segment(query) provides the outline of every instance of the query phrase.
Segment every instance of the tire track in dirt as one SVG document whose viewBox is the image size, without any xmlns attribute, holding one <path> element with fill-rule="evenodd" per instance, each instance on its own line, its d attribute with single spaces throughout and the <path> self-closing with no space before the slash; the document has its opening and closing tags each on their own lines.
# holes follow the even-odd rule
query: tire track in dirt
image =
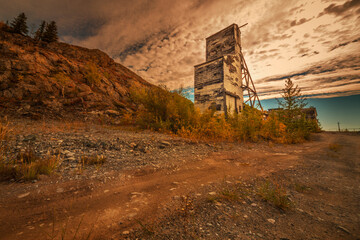
<svg viewBox="0 0 360 240">
<path fill-rule="evenodd" d="M 92 185 L 88 182 L 67 182 L 58 184 L 43 194 L 40 200 L 35 196 L 18 199 L 9 199 L 2 208 L 1 213 L 9 216 L 0 228 L 1 239 L 45 239 L 50 232 L 58 238 L 63 230 L 67 236 L 73 236 L 77 230 L 79 223 L 81 223 L 78 235 L 89 233 L 106 236 L 128 230 L 138 225 L 138 220 L 146 223 L 160 216 L 165 205 L 170 202 L 174 196 L 184 195 L 212 182 L 219 182 L 227 177 L 236 177 L 244 180 L 261 176 L 265 176 L 271 173 L 296 166 L 300 157 L 305 153 L 316 152 L 330 141 L 330 139 L 322 139 L 321 143 L 308 143 L 300 145 L 279 147 L 272 150 L 262 150 L 250 149 L 240 153 L 228 152 L 215 152 L 208 157 L 193 163 L 183 165 L 177 169 L 166 169 L 155 171 L 149 167 L 139 171 L 129 171 L 124 174 L 127 178 L 119 178 L 90 191 Z M 75 194 L 69 190 L 74 185 L 80 186 L 79 193 Z M 62 194 L 54 194 L 55 189 L 66 189 Z M 41 200 L 51 198 L 51 201 Z M 53 228 L 53 222 L 57 225 Z"/>
</svg>

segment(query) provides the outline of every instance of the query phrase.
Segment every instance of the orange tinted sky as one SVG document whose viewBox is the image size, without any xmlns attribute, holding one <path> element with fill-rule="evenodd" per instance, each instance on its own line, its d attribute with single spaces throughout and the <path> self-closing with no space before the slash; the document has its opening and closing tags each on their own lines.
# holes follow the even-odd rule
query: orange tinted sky
<svg viewBox="0 0 360 240">
<path fill-rule="evenodd" d="M 50 0 L 0 0 L 0 20 L 10 20 L 21 12 L 27 13 L 29 24 L 36 28 L 41 20 L 54 20 L 58 23 L 61 40 L 67 42 L 91 48 L 99 48 L 152 83 L 157 84 L 165 84 L 171 89 L 193 86 L 193 66 L 205 61 L 205 38 L 233 23 L 241 24 L 248 23 L 242 30 L 242 41 L 243 51 L 258 91 L 263 99 L 277 96 L 284 84 L 283 77 L 290 76 L 302 89 L 305 94 L 327 97 L 331 96 L 360 94 L 360 0 L 308 1 L 300 1 L 284 0 L 280 1 L 194 0 L 155 0 L 151 1 L 141 0 L 136 1 L 120 0 L 66 0 L 62 1 Z"/>
</svg>

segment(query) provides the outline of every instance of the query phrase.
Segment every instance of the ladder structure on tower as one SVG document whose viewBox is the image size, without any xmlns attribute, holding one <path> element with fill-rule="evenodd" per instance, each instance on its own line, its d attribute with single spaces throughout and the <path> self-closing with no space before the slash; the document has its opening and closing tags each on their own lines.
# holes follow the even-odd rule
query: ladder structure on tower
<svg viewBox="0 0 360 240">
<path fill-rule="evenodd" d="M 261 103 L 257 94 L 255 86 L 248 68 L 244 57 L 241 50 L 242 50 L 241 45 L 240 43 L 240 56 L 241 60 L 242 78 L 242 88 L 244 93 L 245 91 L 245 94 L 243 93 L 247 98 L 244 103 L 248 103 L 252 107 L 257 107 L 261 109 L 262 112 L 263 110 Z M 246 26 L 248 23 L 245 24 L 239 27 L 239 29 L 242 27 Z"/>
</svg>

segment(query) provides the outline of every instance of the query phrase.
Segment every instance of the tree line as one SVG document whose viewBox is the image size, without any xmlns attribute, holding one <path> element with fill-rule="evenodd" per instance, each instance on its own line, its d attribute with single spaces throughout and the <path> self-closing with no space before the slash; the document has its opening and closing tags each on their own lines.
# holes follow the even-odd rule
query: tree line
<svg viewBox="0 0 360 240">
<path fill-rule="evenodd" d="M 132 114 L 125 114 L 122 120 L 124 124 L 135 124 L 141 127 L 176 134 L 182 137 L 197 139 L 211 140 L 248 141 L 255 142 L 263 140 L 271 141 L 279 143 L 295 143 L 302 142 L 310 138 L 310 134 L 321 130 L 317 119 L 316 114 L 309 116 L 305 110 L 306 103 L 306 99 L 302 94 L 300 88 L 291 81 L 291 79 L 287 79 L 281 93 L 282 99 L 278 101 L 279 106 L 278 110 L 265 113 L 255 108 L 245 104 L 243 110 L 239 113 L 234 112 L 220 113 L 216 113 L 216 108 L 210 108 L 202 112 L 190 101 L 181 96 L 181 92 L 171 92 L 164 88 L 144 88 L 142 89 L 134 88 L 130 90 L 130 98 L 139 106 L 137 111 Z"/>
<path fill-rule="evenodd" d="M 42 21 L 39 27 L 35 33 L 33 37 L 36 40 L 50 43 L 51 42 L 56 42 L 58 39 L 58 33 L 57 26 L 55 21 L 50 21 L 49 23 L 45 21 Z M 23 35 L 28 35 L 27 17 L 26 17 L 25 13 L 21 13 L 16 17 L 15 17 L 11 23 L 6 23 L 8 27 L 8 31 L 16 33 Z"/>
</svg>

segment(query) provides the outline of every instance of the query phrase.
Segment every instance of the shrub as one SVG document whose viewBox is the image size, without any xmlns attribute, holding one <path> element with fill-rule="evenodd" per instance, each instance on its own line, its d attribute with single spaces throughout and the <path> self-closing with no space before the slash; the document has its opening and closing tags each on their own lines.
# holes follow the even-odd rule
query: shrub
<svg viewBox="0 0 360 240">
<path fill-rule="evenodd" d="M 86 78 L 87 83 L 92 87 L 99 85 L 101 81 L 101 75 L 97 67 L 94 63 L 88 63 L 86 67 L 85 80 Z"/>
<path fill-rule="evenodd" d="M 286 194 L 286 190 L 283 187 L 276 183 L 268 181 L 266 181 L 262 183 L 258 189 L 258 195 L 264 200 L 270 203 L 279 208 L 284 210 L 291 207 L 292 203 Z"/>
<path fill-rule="evenodd" d="M 172 93 L 165 89 L 160 87 L 153 88 L 131 89 L 131 98 L 139 105 L 141 105 L 138 111 L 136 121 L 140 126 L 157 130 L 167 130 L 176 133 L 183 127 L 189 127 L 193 123 L 194 113 L 194 107 L 192 102 L 184 98 L 177 93 Z"/>
<path fill-rule="evenodd" d="M 246 188 L 242 183 L 238 183 L 234 184 L 222 183 L 219 190 L 212 200 L 217 201 L 222 201 L 237 202 L 242 201 L 248 197 L 249 193 L 249 189 Z"/>
<path fill-rule="evenodd" d="M 230 116 L 229 115 L 228 121 L 230 122 L 234 136 L 235 140 L 246 141 L 248 140 L 253 141 L 258 141 L 260 136 L 260 133 L 263 123 L 262 115 L 261 111 L 260 111 L 255 108 L 245 105 L 243 110 L 240 114 L 236 114 L 236 113 Z"/>
<path fill-rule="evenodd" d="M 166 88 L 160 87 L 154 88 L 132 89 L 130 96 L 139 107 L 135 115 L 135 123 L 144 128 L 173 133 L 185 137 L 196 139 L 239 141 L 250 141 L 255 142 L 263 139 L 283 143 L 292 143 L 299 142 L 309 138 L 310 134 L 316 126 L 316 121 L 306 119 L 304 115 L 296 115 L 290 119 L 287 118 L 287 112 L 283 111 L 273 112 L 266 119 L 262 112 L 255 108 L 245 105 L 241 113 L 228 114 L 220 114 L 213 110 L 207 110 L 201 113 L 200 110 L 195 108 L 193 103 L 176 92 L 169 92 Z"/>
<path fill-rule="evenodd" d="M 69 85 L 74 86 L 74 84 L 71 80 L 69 76 L 63 72 L 59 72 L 55 74 L 54 77 L 58 83 L 62 86 L 66 86 Z"/>
<path fill-rule="evenodd" d="M 274 113 L 270 113 L 268 117 L 263 121 L 263 125 L 261 131 L 261 135 L 264 139 L 276 141 L 275 142 L 283 143 L 287 141 L 285 141 L 286 130 L 286 126 L 279 120 L 278 116 Z"/>
</svg>

